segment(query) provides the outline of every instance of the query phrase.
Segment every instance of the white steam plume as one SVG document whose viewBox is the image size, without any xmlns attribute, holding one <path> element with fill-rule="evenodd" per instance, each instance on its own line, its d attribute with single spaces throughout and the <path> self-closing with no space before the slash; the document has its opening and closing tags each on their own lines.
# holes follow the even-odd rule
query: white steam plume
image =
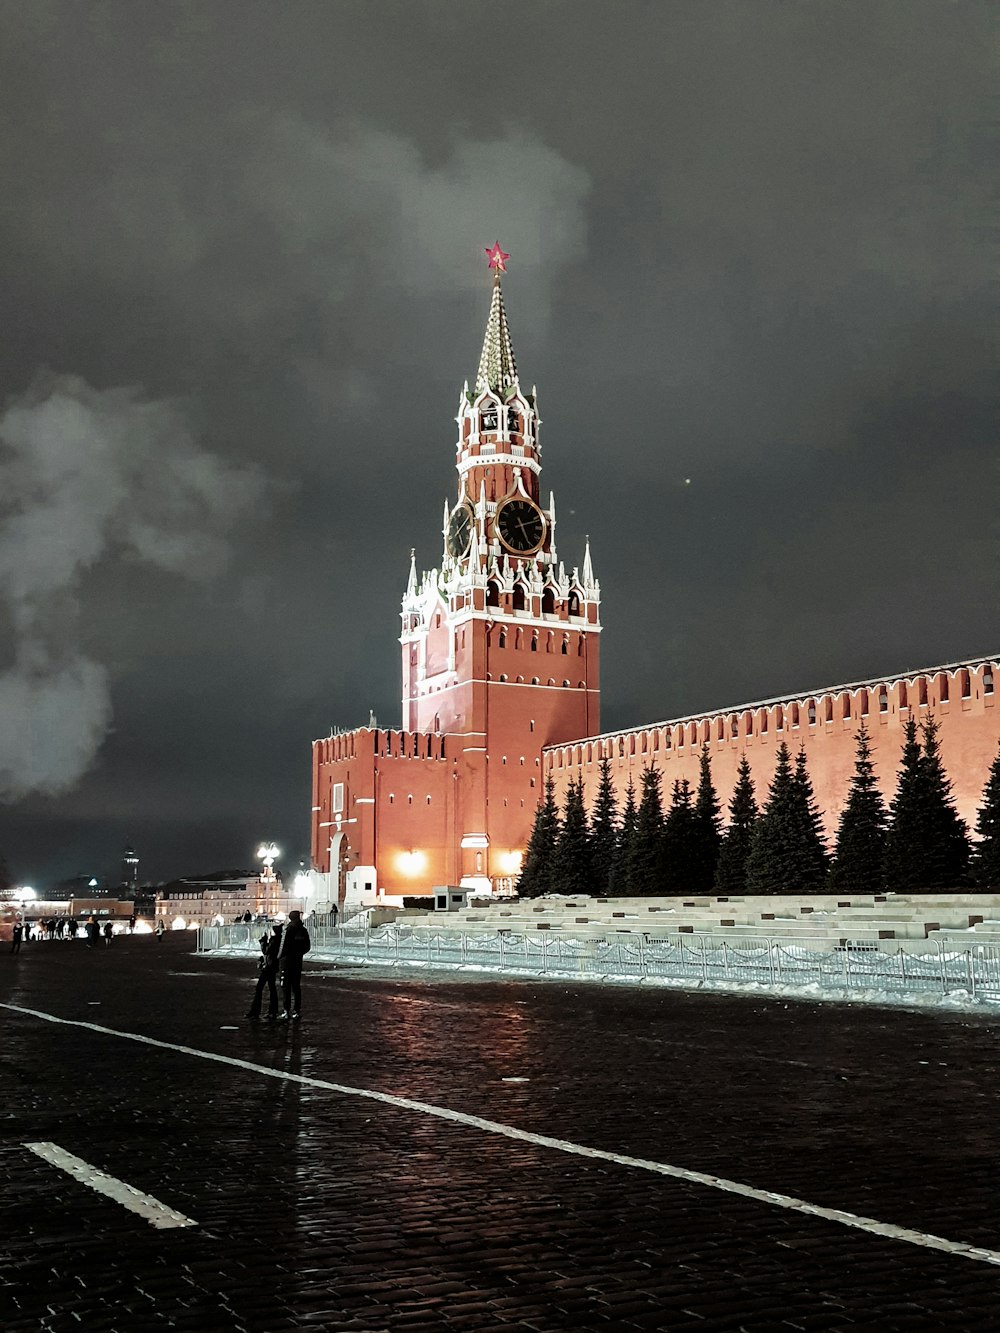
<svg viewBox="0 0 1000 1333">
<path fill-rule="evenodd" d="M 199 577 L 218 571 L 228 555 L 227 528 L 253 503 L 262 490 L 262 476 L 252 468 L 233 465 L 204 449 L 195 438 L 179 403 L 146 399 L 133 388 L 94 389 L 77 377 L 44 375 L 0 416 L 0 607 L 11 628 L 5 671 L 0 676 L 0 797 L 12 801 L 33 792 L 54 794 L 73 787 L 91 763 L 109 727 L 112 713 L 107 670 L 81 652 L 76 631 L 77 596 L 87 572 L 104 560 L 133 559 L 182 576 Z"/>
</svg>

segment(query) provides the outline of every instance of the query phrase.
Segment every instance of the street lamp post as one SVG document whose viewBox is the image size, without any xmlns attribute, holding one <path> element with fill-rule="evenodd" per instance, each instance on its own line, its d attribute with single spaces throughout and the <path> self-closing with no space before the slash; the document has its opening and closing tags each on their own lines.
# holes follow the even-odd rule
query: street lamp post
<svg viewBox="0 0 1000 1333">
<path fill-rule="evenodd" d="M 261 881 L 265 894 L 273 898 L 276 879 L 275 873 L 273 868 L 275 860 L 280 854 L 280 850 L 274 842 L 270 841 L 261 843 L 257 850 L 257 856 L 262 861 Z M 265 905 L 265 915 L 271 916 L 271 912 L 267 910 L 267 905 Z"/>
</svg>

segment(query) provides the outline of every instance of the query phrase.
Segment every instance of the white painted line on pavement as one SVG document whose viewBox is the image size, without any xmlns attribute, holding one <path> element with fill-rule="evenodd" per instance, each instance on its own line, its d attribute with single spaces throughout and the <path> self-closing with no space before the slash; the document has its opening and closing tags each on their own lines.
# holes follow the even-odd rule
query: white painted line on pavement
<svg viewBox="0 0 1000 1333">
<path fill-rule="evenodd" d="M 121 1180 L 102 1171 L 52 1142 L 24 1142 L 25 1147 L 50 1164 L 62 1170 L 97 1192 L 106 1196 L 142 1217 L 153 1226 L 160 1229 L 197 1226 L 197 1222 L 177 1212 L 158 1200 Z"/>
<path fill-rule="evenodd" d="M 525 1130 L 444 1107 L 373 1090 L 354 1087 L 263 1066 L 232 1057 L 82 1021 L 65 1019 L 45 1012 L 0 1002 L 0 1007 L 51 1022 L 84 1029 L 231 1066 L 276 1079 L 374 1101 L 400 1109 L 414 1111 L 556 1151 L 646 1171 L 739 1196 L 761 1203 L 808 1215 L 890 1239 L 994 1265 L 1000 1267 L 1000 1251 L 954 1241 L 838 1209 L 832 1209 L 777 1192 L 764 1190 L 728 1179 L 659 1162 L 598 1149 Z"/>
</svg>

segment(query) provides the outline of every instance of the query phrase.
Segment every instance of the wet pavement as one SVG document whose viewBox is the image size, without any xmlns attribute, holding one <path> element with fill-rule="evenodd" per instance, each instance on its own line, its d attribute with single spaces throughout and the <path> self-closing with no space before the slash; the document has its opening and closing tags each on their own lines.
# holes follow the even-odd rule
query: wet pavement
<svg viewBox="0 0 1000 1333">
<path fill-rule="evenodd" d="M 0 1326 L 6 1330 L 315 1329 L 422 1333 L 426 1330 L 1000 1330 L 1000 1266 L 612 1160 L 614 1153 L 690 1170 L 992 1251 L 1000 1250 L 1000 1025 L 995 1018 L 631 988 L 370 971 L 307 962 L 300 1025 L 252 1024 L 243 1019 L 255 980 L 251 961 L 196 956 L 188 933 L 117 940 L 111 948 L 39 941 L 0 958 L 0 1010 Z M 25 1143 L 49 1141 L 198 1223 L 162 1230 L 34 1155 Z M 437 1112 L 356 1095 L 357 1089 L 430 1104 Z M 491 1122 L 478 1126 L 446 1118 L 447 1111 Z M 134 1033 L 183 1050 L 127 1040 Z M 25 1009 L 92 1027 L 55 1023 Z"/>
</svg>

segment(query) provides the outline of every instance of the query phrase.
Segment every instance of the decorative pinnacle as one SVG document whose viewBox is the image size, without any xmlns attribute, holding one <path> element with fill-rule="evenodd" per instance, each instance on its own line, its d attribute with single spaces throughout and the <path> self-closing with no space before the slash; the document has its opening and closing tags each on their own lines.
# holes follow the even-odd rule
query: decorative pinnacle
<svg viewBox="0 0 1000 1333">
<path fill-rule="evenodd" d="M 510 256 L 496 244 L 491 248 L 484 248 L 489 260 L 489 265 L 494 271 L 492 299 L 475 387 L 476 395 L 487 389 L 503 395 L 516 381 L 517 373 L 500 283 L 500 273 L 506 270 L 506 260 Z"/>
</svg>

